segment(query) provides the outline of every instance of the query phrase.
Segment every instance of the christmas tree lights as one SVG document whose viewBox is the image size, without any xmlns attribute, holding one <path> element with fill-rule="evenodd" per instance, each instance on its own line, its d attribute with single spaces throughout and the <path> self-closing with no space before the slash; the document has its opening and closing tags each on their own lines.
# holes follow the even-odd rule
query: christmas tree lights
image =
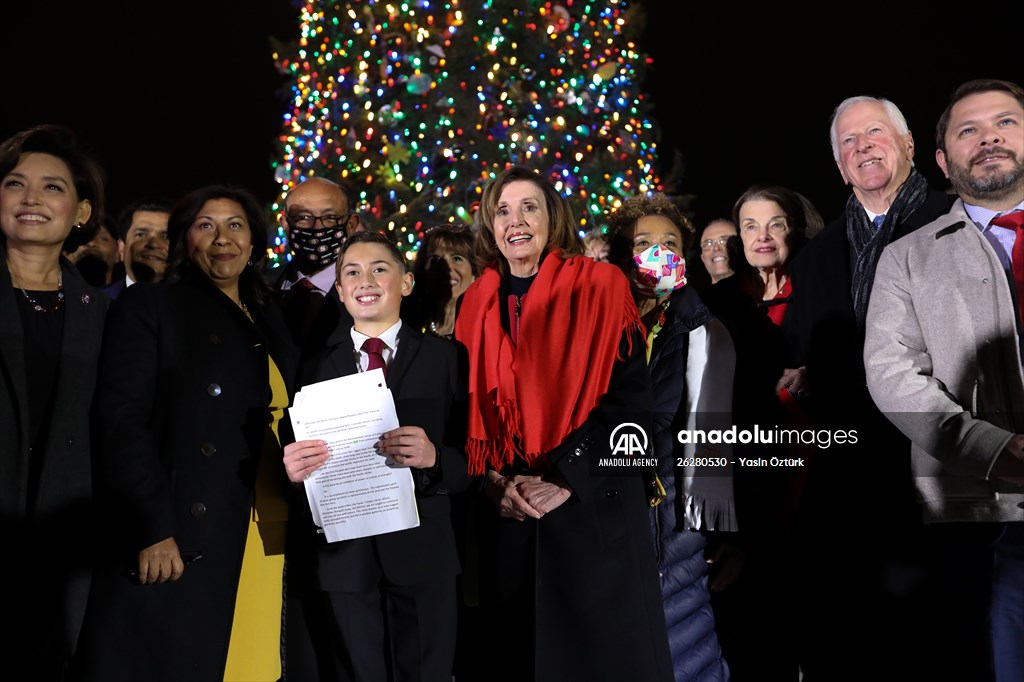
<svg viewBox="0 0 1024 682">
<path fill-rule="evenodd" d="M 562 0 L 558 2 L 491 0 L 433 2 L 429 0 L 350 0 L 346 2 L 307 2 L 301 7 L 299 40 L 274 54 L 279 69 L 293 80 L 290 109 L 285 115 L 275 172 L 283 198 L 294 185 L 313 175 L 347 181 L 358 193 L 356 208 L 374 227 L 391 231 L 404 251 L 414 253 L 427 226 L 449 222 L 471 223 L 485 185 L 509 164 L 524 164 L 547 174 L 575 208 L 582 232 L 603 223 L 603 216 L 631 194 L 658 189 L 654 124 L 646 117 L 650 105 L 640 88 L 647 60 L 635 43 L 641 18 L 636 4 L 618 0 Z M 281 230 L 270 258 L 287 258 L 286 235 Z"/>
</svg>

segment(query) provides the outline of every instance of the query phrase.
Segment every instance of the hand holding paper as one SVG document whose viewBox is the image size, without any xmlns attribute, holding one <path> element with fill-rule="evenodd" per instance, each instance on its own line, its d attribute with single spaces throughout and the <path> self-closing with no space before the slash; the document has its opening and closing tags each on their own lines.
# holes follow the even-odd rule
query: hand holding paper
<svg viewBox="0 0 1024 682">
<path fill-rule="evenodd" d="M 376 447 L 378 452 L 383 455 L 390 456 L 398 465 L 421 469 L 433 467 L 437 460 L 437 450 L 422 428 L 417 426 L 407 426 L 398 428 L 383 434 Z"/>
<path fill-rule="evenodd" d="M 289 478 L 294 483 L 302 483 L 318 468 L 328 460 L 329 450 L 326 442 L 322 440 L 303 440 L 288 444 L 284 448 L 284 465 Z"/>
<path fill-rule="evenodd" d="M 408 468 L 397 466 L 391 458 L 381 457 L 376 450 L 381 435 L 399 429 L 394 402 L 380 368 L 306 386 L 296 396 L 295 403 L 289 412 L 297 441 L 286 449 L 286 466 L 292 481 L 303 481 L 314 521 L 323 531 L 329 542 L 358 538 L 412 528 L 419 525 L 413 480 Z M 326 456 L 321 446 L 309 441 L 326 443 Z"/>
</svg>

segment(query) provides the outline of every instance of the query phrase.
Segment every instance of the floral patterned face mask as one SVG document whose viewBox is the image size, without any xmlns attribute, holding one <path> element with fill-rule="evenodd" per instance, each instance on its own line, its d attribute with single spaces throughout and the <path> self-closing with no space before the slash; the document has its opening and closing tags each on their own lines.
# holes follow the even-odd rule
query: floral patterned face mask
<svg viewBox="0 0 1024 682">
<path fill-rule="evenodd" d="M 650 297 L 662 298 L 685 285 L 687 281 L 685 275 L 685 261 L 677 254 L 663 247 L 659 244 L 655 244 L 639 254 L 634 255 L 633 260 L 637 267 L 633 275 L 633 283 L 640 292 Z"/>
</svg>

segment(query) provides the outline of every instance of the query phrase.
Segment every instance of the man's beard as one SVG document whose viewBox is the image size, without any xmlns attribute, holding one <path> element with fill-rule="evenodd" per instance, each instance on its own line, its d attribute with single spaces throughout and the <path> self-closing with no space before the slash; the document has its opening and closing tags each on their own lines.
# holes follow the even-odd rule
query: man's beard
<svg viewBox="0 0 1024 682">
<path fill-rule="evenodd" d="M 992 148 L 973 157 L 966 166 L 950 162 L 948 168 L 951 183 L 959 195 L 976 198 L 998 199 L 1010 194 L 1024 183 L 1024 167 L 1012 151 L 1002 148 Z M 978 160 L 990 156 L 995 153 L 1004 154 L 1014 163 L 1013 167 L 1006 171 L 987 172 L 980 176 L 974 176 L 970 170 Z"/>
</svg>

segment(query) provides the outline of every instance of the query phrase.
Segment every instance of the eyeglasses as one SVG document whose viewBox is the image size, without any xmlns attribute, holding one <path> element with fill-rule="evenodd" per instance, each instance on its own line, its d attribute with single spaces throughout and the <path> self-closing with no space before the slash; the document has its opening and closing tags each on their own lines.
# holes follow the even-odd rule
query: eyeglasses
<svg viewBox="0 0 1024 682">
<path fill-rule="evenodd" d="M 304 214 L 288 215 L 288 221 L 292 226 L 303 229 L 309 229 L 315 227 L 316 223 L 319 221 L 323 228 L 330 229 L 347 223 L 357 214 L 351 213 L 341 215 L 336 215 L 332 214 L 320 216 L 314 216 L 310 214 Z"/>
<path fill-rule="evenodd" d="M 715 244 L 723 248 L 725 248 L 729 240 L 730 236 L 724 236 L 714 239 L 705 239 L 700 243 L 701 249 L 705 251 L 710 250 L 714 247 Z"/>
</svg>

